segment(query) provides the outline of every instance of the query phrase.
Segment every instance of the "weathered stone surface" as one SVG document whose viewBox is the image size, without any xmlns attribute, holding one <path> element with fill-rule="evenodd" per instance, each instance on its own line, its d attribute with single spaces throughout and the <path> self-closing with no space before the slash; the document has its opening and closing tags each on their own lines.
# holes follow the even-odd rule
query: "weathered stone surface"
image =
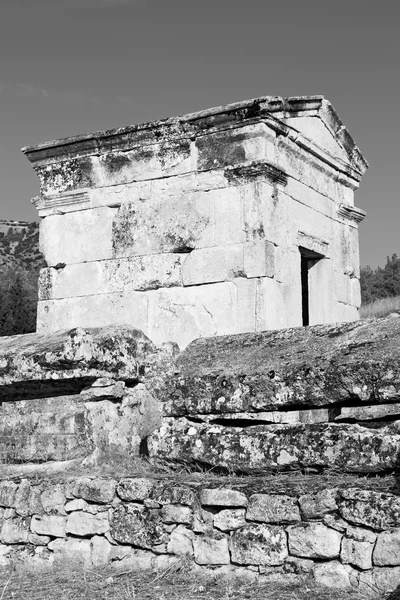
<svg viewBox="0 0 400 600">
<path fill-rule="evenodd" d="M 126 505 L 118 505 L 112 511 L 110 521 L 110 533 L 115 540 L 123 544 L 131 544 L 138 547 L 146 549 L 151 549 L 155 546 L 168 542 L 169 537 L 162 525 L 160 517 L 157 513 L 146 512 L 142 506 L 131 504 Z"/>
<path fill-rule="evenodd" d="M 41 272 L 42 280 L 46 279 L 46 285 L 41 285 L 39 289 L 43 289 L 39 300 L 46 300 L 104 294 L 128 292 L 133 290 L 142 291 L 183 285 L 182 274 L 182 263 L 187 261 L 188 254 L 169 253 L 114 259 L 68 265 L 64 269 L 49 268 Z"/>
<path fill-rule="evenodd" d="M 0 394 L 10 399 L 15 395 L 20 399 L 26 396 L 35 398 L 52 395 L 50 390 L 57 390 L 57 394 L 64 393 L 74 393 L 77 387 L 81 390 L 83 382 L 94 381 L 100 377 L 108 377 L 117 375 L 119 379 L 138 379 L 139 370 L 149 356 L 155 349 L 152 343 L 139 331 L 120 326 L 106 328 L 90 330 L 77 329 L 49 334 L 37 333 L 1 338 L 0 343 Z"/>
<path fill-rule="evenodd" d="M 376 544 L 374 549 L 373 558 L 374 565 L 381 566 L 400 566 L 400 529 L 391 529 L 381 533 L 378 535 Z"/>
<path fill-rule="evenodd" d="M 31 531 L 40 535 L 47 535 L 53 537 L 57 537 L 62 538 L 66 537 L 66 530 L 67 518 L 63 516 L 59 515 L 50 515 L 36 516 L 36 515 L 32 517 L 31 524 Z"/>
<path fill-rule="evenodd" d="M 339 504 L 339 511 L 343 518 L 353 523 L 379 530 L 383 530 L 400 526 L 400 497 L 387 493 L 382 493 L 354 488 L 341 491 L 343 499 Z"/>
<path fill-rule="evenodd" d="M 314 568 L 314 578 L 316 583 L 324 587 L 339 589 L 351 589 L 352 585 L 350 576 L 346 566 L 337 561 L 334 561 L 325 563 L 316 564 Z"/>
<path fill-rule="evenodd" d="M 26 519 L 18 517 L 13 519 L 5 520 L 1 529 L 0 537 L 0 541 L 4 544 L 19 544 L 28 542 L 29 534 L 30 519 Z"/>
<path fill-rule="evenodd" d="M 28 538 L 28 543 L 33 545 L 36 546 L 47 546 L 51 539 L 49 536 L 36 534 L 37 533 L 29 533 Z"/>
<path fill-rule="evenodd" d="M 196 340 L 178 356 L 175 375 L 169 381 L 169 386 L 163 399 L 166 413 L 172 415 L 205 413 L 259 411 L 296 405 L 321 406 L 358 398 L 360 403 L 394 401 L 399 397 L 399 345 L 400 321 L 387 318 L 378 320 L 336 325 L 325 325 L 274 332 L 253 333 Z"/>
<path fill-rule="evenodd" d="M 233 532 L 230 542 L 230 549 L 233 563 L 241 564 L 272 566 L 282 564 L 288 556 L 287 541 L 287 537 L 284 529 L 277 526 L 269 526 L 262 524 L 249 524 L 244 527 Z"/>
<path fill-rule="evenodd" d="M 118 482 L 116 489 L 116 493 L 122 500 L 135 502 L 142 501 L 149 497 L 150 497 L 152 491 L 155 484 L 153 480 L 146 478 L 124 478 Z"/>
<path fill-rule="evenodd" d="M 69 538 L 67 539 L 57 539 L 52 541 L 49 545 L 50 549 L 54 552 L 54 559 L 56 564 L 64 565 L 69 564 L 78 567 L 83 567 L 84 569 L 88 569 L 92 567 L 92 563 L 91 554 L 92 556 L 91 540 L 84 540 L 73 538 Z"/>
<path fill-rule="evenodd" d="M 0 506 L 5 507 L 13 507 L 18 487 L 17 484 L 11 481 L 0 481 Z"/>
<path fill-rule="evenodd" d="M 86 501 L 82 499 L 75 499 L 66 503 L 64 508 L 65 508 L 66 513 L 69 513 L 73 511 L 77 511 L 84 510 L 86 509 L 88 505 Z"/>
<path fill-rule="evenodd" d="M 225 509 L 217 513 L 214 517 L 213 523 L 216 528 L 222 531 L 232 531 L 238 529 L 242 527 L 246 524 L 246 519 L 245 517 L 246 513 L 245 509 Z"/>
<path fill-rule="evenodd" d="M 376 597 L 376 594 L 384 595 L 397 589 L 400 579 L 400 567 L 376 567 L 371 571 L 365 571 L 360 573 L 359 578 L 359 588 L 367 597 L 369 596 Z"/>
<path fill-rule="evenodd" d="M 43 514 L 43 508 L 41 498 L 41 488 L 38 486 L 31 486 L 29 480 L 23 478 L 18 488 L 15 499 L 15 509 L 18 514 L 24 517 L 35 514 Z"/>
<path fill-rule="evenodd" d="M 195 535 L 193 531 L 187 528 L 182 525 L 178 525 L 172 532 L 167 547 L 168 552 L 174 554 L 182 556 L 193 556 L 193 542 Z"/>
<path fill-rule="evenodd" d="M 213 506 L 236 507 L 246 507 L 248 503 L 247 497 L 242 492 L 228 488 L 205 488 L 200 491 L 200 503 L 204 506 Z"/>
<path fill-rule="evenodd" d="M 111 553 L 113 547 L 106 538 L 102 536 L 95 535 L 90 539 L 91 547 L 91 560 L 94 567 L 103 566 L 108 565 Z"/>
<path fill-rule="evenodd" d="M 337 510 L 338 507 L 337 502 L 338 493 L 337 489 L 325 489 L 315 494 L 308 494 L 304 495 L 299 498 L 299 503 L 302 515 L 304 520 L 317 519 L 322 517 L 326 514 Z"/>
<path fill-rule="evenodd" d="M 250 497 L 246 517 L 250 521 L 255 521 L 267 523 L 291 523 L 301 520 L 298 504 L 296 499 L 285 495 L 255 494 Z"/>
<path fill-rule="evenodd" d="M 161 513 L 162 522 L 167 523 L 186 524 L 190 525 L 193 520 L 193 512 L 189 507 L 181 505 L 175 504 L 167 504 L 162 507 Z"/>
<path fill-rule="evenodd" d="M 63 488 L 60 484 L 58 484 L 44 490 L 41 495 L 41 503 L 43 507 L 44 512 L 48 514 L 66 514 L 65 507 L 66 498 L 64 493 Z"/>
<path fill-rule="evenodd" d="M 77 481 L 73 489 L 73 493 L 77 498 L 81 498 L 89 502 L 93 502 L 101 504 L 111 503 L 115 495 L 116 481 L 112 479 L 94 479 L 84 478 Z"/>
<path fill-rule="evenodd" d="M 364 570 L 372 568 L 372 552 L 374 547 L 373 544 L 365 541 L 358 541 L 344 537 L 342 541 L 340 556 L 342 563 L 346 564 L 350 564 Z"/>
<path fill-rule="evenodd" d="M 74 511 L 69 515 L 66 526 L 66 533 L 70 533 L 77 536 L 84 537 L 102 534 L 108 531 L 110 527 L 109 526 L 108 515 L 106 511 L 95 515 L 81 511 Z"/>
<path fill-rule="evenodd" d="M 338 531 L 331 529 L 320 523 L 302 523 L 297 525 L 289 526 L 288 530 L 288 535 L 289 551 L 292 555 L 301 557 L 323 559 L 331 559 L 339 556 L 342 536 Z"/>
<path fill-rule="evenodd" d="M 400 416 L 400 404 L 394 403 L 396 404 L 383 404 L 370 406 L 346 407 L 341 407 L 340 414 L 334 420 L 339 421 L 345 419 L 354 419 L 359 421 L 368 420 L 374 420 L 392 416 L 394 418 Z"/>
<path fill-rule="evenodd" d="M 286 470 L 304 468 L 339 468 L 346 472 L 375 473 L 396 468 L 398 454 L 400 450 L 400 434 L 389 426 L 381 429 L 368 429 L 358 425 L 340 424 L 261 425 L 249 428 L 193 423 L 184 418 L 176 419 L 164 419 L 163 426 L 148 438 L 148 445 L 151 457 L 178 462 L 199 463 L 241 472 Z"/>
<path fill-rule="evenodd" d="M 197 537 L 193 539 L 194 554 L 195 562 L 200 565 L 228 565 L 230 562 L 230 557 L 228 545 L 228 539 L 222 534 L 216 534 L 212 537 L 208 536 Z"/>
<path fill-rule="evenodd" d="M 197 497 L 196 489 L 185 485 L 174 485 L 169 481 L 164 484 L 161 482 L 154 487 L 152 495 L 155 500 L 163 504 L 179 504 L 189 506 L 193 506 Z"/>
</svg>

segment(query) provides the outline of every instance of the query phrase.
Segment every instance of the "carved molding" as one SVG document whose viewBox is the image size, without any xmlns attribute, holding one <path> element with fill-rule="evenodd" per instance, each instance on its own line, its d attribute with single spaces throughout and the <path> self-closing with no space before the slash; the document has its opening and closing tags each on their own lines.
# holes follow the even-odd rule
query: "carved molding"
<svg viewBox="0 0 400 600">
<path fill-rule="evenodd" d="M 343 204 L 340 204 L 337 212 L 340 217 L 359 223 L 362 222 L 366 215 L 365 211 L 356 207 L 351 206 Z"/>
<path fill-rule="evenodd" d="M 273 183 L 278 183 L 284 186 L 287 184 L 287 177 L 286 173 L 275 166 L 265 162 L 254 162 L 247 165 L 243 165 L 236 167 L 227 167 L 224 172 L 225 177 L 230 181 L 249 179 L 257 177 L 264 177 Z"/>
<path fill-rule="evenodd" d="M 85 191 L 81 192 L 71 192 L 63 194 L 59 194 L 51 196 L 39 197 L 32 198 L 32 202 L 37 209 L 47 209 L 56 208 L 64 206 L 69 206 L 77 204 L 88 203 L 89 201 L 89 194 Z"/>
<path fill-rule="evenodd" d="M 328 258 L 330 246 L 328 241 L 324 239 L 304 232 L 299 230 L 297 236 L 297 245 L 308 250 L 316 253 Z"/>
</svg>

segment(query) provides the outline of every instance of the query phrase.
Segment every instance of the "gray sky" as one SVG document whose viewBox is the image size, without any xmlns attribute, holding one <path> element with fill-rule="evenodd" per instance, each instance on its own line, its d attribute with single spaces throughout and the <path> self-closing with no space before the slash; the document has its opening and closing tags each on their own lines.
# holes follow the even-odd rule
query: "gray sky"
<svg viewBox="0 0 400 600">
<path fill-rule="evenodd" d="M 19 150 L 23 146 L 82 133 L 163 118 L 264 95 L 306 95 L 323 94 L 333 105 L 370 164 L 356 197 L 356 205 L 369 213 L 360 230 L 362 264 L 384 265 L 387 255 L 400 254 L 398 227 L 400 212 L 398 187 L 400 123 L 396 110 L 399 101 L 400 5 L 396 0 L 367 1 L 363 0 L 200 0 L 0 0 L 0 218 L 38 219 L 29 199 L 39 193 L 38 181 L 29 163 Z"/>
</svg>

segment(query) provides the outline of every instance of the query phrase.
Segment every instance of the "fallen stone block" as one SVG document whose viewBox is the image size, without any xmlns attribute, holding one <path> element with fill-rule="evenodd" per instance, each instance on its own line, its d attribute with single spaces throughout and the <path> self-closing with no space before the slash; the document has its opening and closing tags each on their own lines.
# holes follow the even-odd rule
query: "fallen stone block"
<svg viewBox="0 0 400 600">
<path fill-rule="evenodd" d="M 175 370 L 159 399 L 164 405 L 164 413 L 172 416 L 204 414 L 255 412 L 288 409 L 292 406 L 323 407 L 357 399 L 361 405 L 371 403 L 384 404 L 398 400 L 400 393 L 399 375 L 400 353 L 400 320 L 386 318 L 375 320 L 253 333 L 196 339 L 177 357 Z"/>
<path fill-rule="evenodd" d="M 181 462 L 188 464 L 202 464 L 246 473 L 280 471 L 311 468 L 326 469 L 339 468 L 348 473 L 377 473 L 396 468 L 400 447 L 400 435 L 395 428 L 369 429 L 356 425 L 345 424 L 279 425 L 265 425 L 243 428 L 190 422 L 184 418 L 176 419 L 164 419 L 163 426 L 148 438 L 148 446 L 151 459 L 161 458 L 172 463 Z"/>
</svg>

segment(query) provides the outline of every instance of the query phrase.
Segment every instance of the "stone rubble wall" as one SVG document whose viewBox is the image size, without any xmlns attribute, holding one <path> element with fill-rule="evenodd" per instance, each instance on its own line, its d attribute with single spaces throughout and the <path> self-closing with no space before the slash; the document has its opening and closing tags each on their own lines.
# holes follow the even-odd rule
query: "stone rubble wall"
<svg viewBox="0 0 400 600">
<path fill-rule="evenodd" d="M 56 147 L 26 149 L 41 182 L 41 196 L 36 203 L 41 217 L 40 244 L 49 268 L 42 270 L 39 287 L 38 331 L 53 331 L 77 326 L 94 327 L 124 322 L 143 331 L 154 342 L 176 341 L 182 349 L 195 338 L 302 325 L 300 246 L 324 256 L 313 268 L 311 296 L 319 298 L 312 306 L 310 324 L 357 320 L 360 301 L 358 239 L 358 223 L 363 213 L 354 208 L 354 192 L 366 167 L 353 143 L 349 148 L 337 123 L 326 118 L 320 100 L 303 101 L 301 118 L 277 112 L 274 102 L 249 101 L 245 107 L 221 110 L 219 119 L 211 113 L 125 130 L 63 141 Z"/>
<path fill-rule="evenodd" d="M 365 490 L 360 488 L 324 488 L 314 492 L 298 494 L 270 493 L 267 485 L 258 484 L 257 492 L 243 480 L 217 487 L 198 482 L 178 483 L 174 480 L 133 477 L 116 480 L 85 477 L 54 484 L 48 481 L 8 480 L 0 482 L 0 566 L 5 567 L 44 569 L 70 562 L 89 568 L 110 565 L 121 568 L 165 570 L 177 560 L 185 556 L 196 573 L 208 569 L 215 574 L 228 574 L 255 579 L 281 576 L 284 581 L 311 573 L 319 584 L 346 589 L 363 589 L 366 595 L 394 588 L 400 577 L 400 498 L 392 493 Z"/>
</svg>

